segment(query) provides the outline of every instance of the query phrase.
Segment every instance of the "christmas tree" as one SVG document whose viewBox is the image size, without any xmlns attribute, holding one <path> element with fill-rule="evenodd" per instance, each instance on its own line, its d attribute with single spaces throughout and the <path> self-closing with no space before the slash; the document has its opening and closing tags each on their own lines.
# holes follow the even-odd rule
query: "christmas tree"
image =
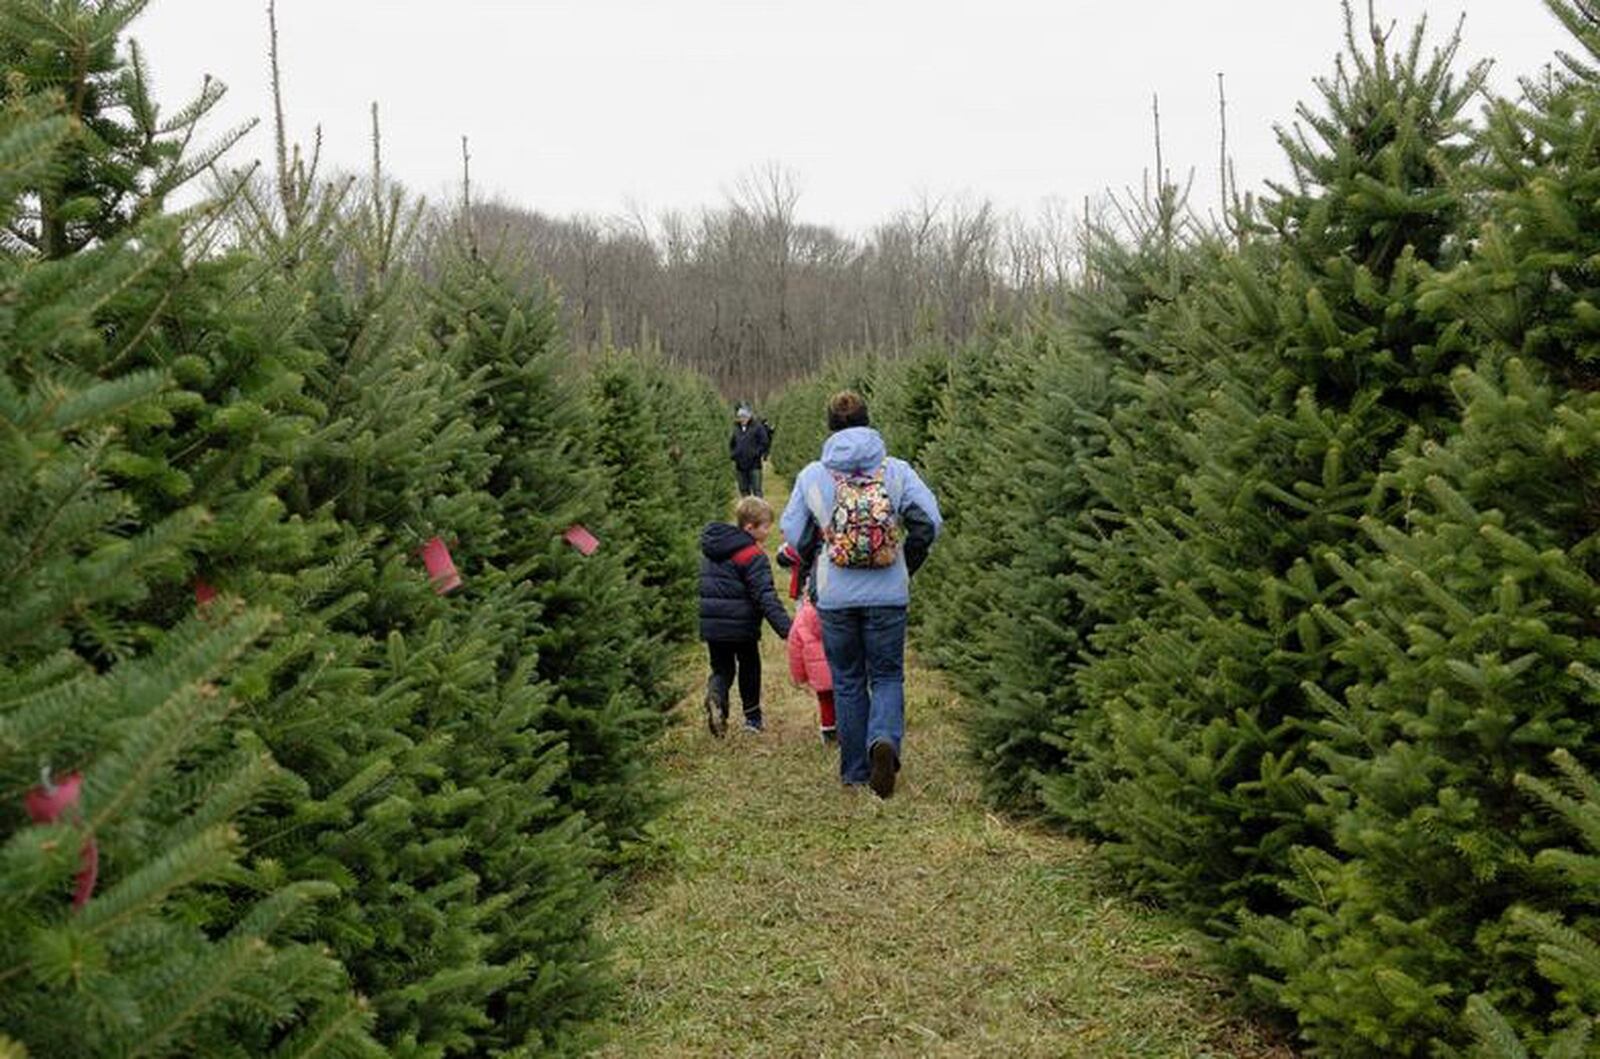
<svg viewBox="0 0 1600 1059">
<path fill-rule="evenodd" d="M 1536 853 L 1556 840 L 1551 823 L 1513 784 L 1556 747 L 1589 762 L 1595 751 L 1592 621 L 1597 597 L 1587 493 L 1595 458 L 1589 341 L 1593 284 L 1583 263 L 1594 250 L 1588 184 L 1594 180 L 1595 85 L 1574 60 L 1575 74 L 1553 85 L 1530 85 L 1525 104 L 1499 103 L 1492 109 L 1484 164 L 1473 171 L 1488 208 L 1471 259 L 1425 283 L 1422 306 L 1439 317 L 1464 321 L 1480 352 L 1474 367 L 1456 369 L 1451 384 L 1461 406 L 1458 432 L 1441 444 L 1411 440 L 1381 484 L 1395 502 L 1388 516 L 1362 520 L 1374 555 L 1335 567 L 1351 599 L 1316 611 L 1319 626 L 1352 676 L 1342 687 L 1322 682 L 1308 689 L 1321 710 L 1316 731 L 1321 769 L 1315 818 L 1332 840 L 1315 850 L 1298 850 L 1293 915 L 1250 924 L 1256 948 L 1274 970 L 1266 991 L 1298 1009 L 1309 1036 L 1373 1054 L 1422 1054 L 1432 1037 L 1457 1046 L 1464 1036 L 1453 998 L 1474 991 L 1517 1027 L 1532 1030 L 1548 1009 L 1550 991 L 1534 988 L 1533 953 L 1514 907 L 1547 913 L 1564 898 L 1533 865 Z M 1592 57 L 1596 41 L 1592 25 L 1578 38 Z M 1572 4 L 1551 5 L 1581 29 Z"/>
<path fill-rule="evenodd" d="M 612 848 L 639 840 L 661 797 L 645 749 L 661 731 L 667 656 L 644 632 L 650 597 L 630 576 L 626 552 L 616 539 L 623 523 L 607 497 L 607 478 L 579 373 L 555 344 L 554 309 L 542 293 L 519 292 L 490 262 L 463 251 L 452 259 L 435 294 L 431 330 L 446 355 L 482 380 L 471 406 L 471 419 L 493 431 L 494 472 L 488 486 L 510 531 L 492 556 L 507 577 L 531 585 L 530 605 L 522 620 L 519 650 L 533 659 L 539 677 L 554 688 L 547 722 L 566 740 L 571 766 L 562 797 L 602 826 Z M 564 537 L 573 525 L 591 528 L 603 543 L 593 556 L 582 555 Z"/>
<path fill-rule="evenodd" d="M 1348 8 L 1347 52 L 1334 77 L 1320 81 L 1323 109 L 1301 108 L 1304 133 L 1281 135 L 1297 178 L 1263 208 L 1271 245 L 1226 259 L 1162 316 L 1148 316 L 1146 406 L 1177 405 L 1171 414 L 1151 414 L 1100 467 L 1100 479 L 1125 527 L 1083 556 L 1103 596 L 1128 577 L 1134 590 L 1097 604 L 1106 616 L 1079 687 L 1105 711 L 1104 742 L 1085 751 L 1104 788 L 1094 821 L 1112 839 L 1107 850 L 1141 884 L 1224 936 L 1234 908 L 1278 908 L 1291 845 L 1306 839 L 1309 790 L 1296 771 L 1305 758 L 1303 681 L 1344 679 L 1310 612 L 1341 590 L 1326 557 L 1353 551 L 1355 519 L 1369 507 L 1383 459 L 1408 430 L 1441 431 L 1447 370 L 1462 350 L 1454 327 L 1425 315 L 1417 304 L 1427 261 L 1448 263 L 1464 207 L 1451 175 L 1470 151 L 1460 114 L 1481 83 L 1482 67 L 1454 79 L 1455 37 L 1429 55 L 1420 26 L 1405 49 L 1393 49 L 1375 25 L 1364 43 Z M 1114 482 L 1141 473 L 1137 491 Z M 1152 469 L 1167 477 L 1168 486 L 1151 488 Z"/>
<path fill-rule="evenodd" d="M 196 617 L 186 569 L 212 532 L 217 516 L 183 501 L 158 514 L 139 498 L 146 488 L 184 492 L 181 476 L 154 469 L 132 441 L 184 404 L 170 376 L 126 355 L 141 334 L 124 326 L 131 305 L 146 308 L 152 294 L 187 304 L 193 292 L 176 287 L 167 266 L 193 229 L 159 218 L 143 221 L 86 205 L 96 194 L 123 199 L 120 183 L 97 187 L 92 166 L 71 187 L 85 217 L 94 217 L 93 246 L 52 241 L 79 231 L 59 214 L 25 217 L 18 203 L 48 203 L 58 182 L 84 158 L 59 98 L 14 97 L 0 113 L 0 170 L 8 174 L 0 217 L 13 231 L 56 232 L 0 254 L 0 283 L 8 301 L 0 389 L 8 438 L 0 464 L 0 509 L 16 551 L 0 668 L 0 764 L 9 790 L 28 793 L 0 816 L 6 886 L 0 1000 L 8 1036 L 35 1056 L 166 1055 L 246 1053 L 381 1055 L 365 1031 L 373 1017 L 306 924 L 337 889 L 324 879 L 289 879 L 247 851 L 241 833 L 253 816 L 286 799 L 296 784 L 247 725 L 233 723 L 243 704 L 230 683 L 258 660 L 254 647 L 277 620 L 270 611 L 218 604 Z M 0 18 L 0 39 L 33 31 L 33 8 Z M 63 32 L 102 29 L 102 23 L 62 18 Z"/>
<path fill-rule="evenodd" d="M 150 78 L 137 47 L 125 44 L 125 31 L 149 1 L 97 3 L 20 0 L 7 6 L 0 32 L 0 65 L 9 75 L 0 89 L 0 101 L 14 103 L 40 92 L 58 93 L 55 110 L 64 132 L 51 151 L 49 168 L 29 177 L 30 196 L 13 210 L 5 228 L 12 241 L 48 259 L 59 259 L 123 233 L 132 222 L 160 213 L 167 197 L 205 171 L 248 130 L 248 126 L 232 130 L 199 151 L 192 145 L 200 125 L 224 94 L 226 87 L 208 77 L 197 97 L 170 116 L 163 116 L 149 92 Z"/>
<path fill-rule="evenodd" d="M 1559 915 L 1515 906 L 1507 917 L 1515 930 L 1535 942 L 1539 973 L 1558 990 L 1559 1008 L 1545 1019 L 1545 1024 L 1522 1036 L 1483 994 L 1476 994 L 1467 1001 L 1464 1020 L 1478 1044 L 1469 1054 L 1476 1059 L 1564 1059 L 1588 1055 L 1600 1017 L 1600 951 L 1595 944 L 1597 880 L 1600 876 L 1600 785 L 1567 751 L 1557 750 L 1550 757 L 1560 774 L 1555 783 L 1525 774 L 1517 776 L 1517 785 L 1559 816 L 1582 841 L 1587 853 L 1560 847 L 1542 849 L 1534 859 L 1534 870 L 1559 877 L 1569 885 L 1566 906 Z M 1581 919 L 1573 923 L 1570 918 L 1574 906 L 1581 908 Z M 1578 670 L 1593 685 L 1596 676 L 1589 670 Z"/>
</svg>

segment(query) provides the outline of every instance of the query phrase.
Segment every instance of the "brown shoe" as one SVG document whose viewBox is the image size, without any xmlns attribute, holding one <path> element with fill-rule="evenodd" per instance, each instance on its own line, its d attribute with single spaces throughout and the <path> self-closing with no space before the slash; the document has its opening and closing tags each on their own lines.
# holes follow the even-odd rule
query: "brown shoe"
<svg viewBox="0 0 1600 1059">
<path fill-rule="evenodd" d="M 872 744 L 869 752 L 871 767 L 869 786 L 882 800 L 892 796 L 895 786 L 898 763 L 893 747 L 889 742 L 881 740 Z"/>
</svg>

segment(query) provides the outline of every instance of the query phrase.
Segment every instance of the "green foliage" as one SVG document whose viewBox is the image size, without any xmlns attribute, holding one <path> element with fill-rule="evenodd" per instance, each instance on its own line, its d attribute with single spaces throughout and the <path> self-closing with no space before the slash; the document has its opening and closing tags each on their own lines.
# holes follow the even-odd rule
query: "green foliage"
<svg viewBox="0 0 1600 1059">
<path fill-rule="evenodd" d="M 0 10 L 0 50 L 12 75 L 0 90 L 0 213 L 13 235 L 0 258 L 0 522 L 9 533 L 11 601 L 0 617 L 0 823 L 0 1049 L 37 1056 L 581 1054 L 611 985 L 592 921 L 621 855 L 644 837 L 662 798 L 651 758 L 689 598 L 676 552 L 638 569 L 646 540 L 674 548 L 712 489 L 678 460 L 721 429 L 708 389 L 652 359 L 629 359 L 619 399 L 562 352 L 545 292 L 519 293 L 492 264 L 467 259 L 429 286 L 409 266 L 417 209 L 379 178 L 359 197 L 298 165 L 271 189 L 245 180 L 186 219 L 161 215 L 162 197 L 211 157 L 181 151 L 218 89 L 174 119 L 159 121 L 145 94 L 145 72 L 116 38 L 143 4 L 24 0 Z M 44 766 L 85 775 L 82 806 L 48 827 L 27 822 L 20 801 Z M 416 552 L 436 535 L 450 546 L 463 584 L 444 596 L 429 583 Z M 73 878 L 90 835 L 101 858 L 98 888 L 76 911 Z M 596 419 L 637 408 L 624 449 L 604 449 Z M 581 557 L 561 536 L 581 521 L 606 542 L 598 556 Z"/>
<path fill-rule="evenodd" d="M 1535 942 L 1538 971 L 1557 988 L 1558 1008 L 1542 1017 L 1543 1025 L 1530 1029 L 1525 1039 L 1484 994 L 1469 997 L 1463 1019 L 1477 1044 L 1467 1053 L 1475 1059 L 1574 1059 L 1588 1055 L 1600 1015 L 1600 946 L 1594 941 L 1596 900 L 1600 889 L 1600 790 L 1591 774 L 1566 750 L 1555 750 L 1549 757 L 1561 774 L 1556 784 L 1522 773 L 1516 777 L 1517 785 L 1559 816 L 1589 851 L 1582 853 L 1559 847 L 1542 849 L 1534 859 L 1535 869 L 1553 874 L 1567 883 L 1560 915 L 1518 905 L 1505 916 L 1513 932 Z M 1575 906 L 1582 909 L 1581 930 L 1565 920 Z M 1592 673 L 1579 667 L 1577 674 L 1595 684 Z"/>
<path fill-rule="evenodd" d="M 163 373 L 116 360 L 94 374 L 81 362 L 110 347 L 118 293 L 152 281 L 153 259 L 113 240 L 74 259 L 51 261 L 25 255 L 0 257 L 0 284 L 12 309 L 0 380 L 5 439 L 0 449 L 0 519 L 14 547 L 7 572 L 11 590 L 0 657 L 0 788 L 12 793 L 0 815 L 0 872 L 7 897 L 0 904 L 0 1021 L 35 1056 L 182 1055 L 270 1051 L 282 1026 L 348 1012 L 325 1032 L 329 1047 L 349 1056 L 378 1053 L 344 970 L 314 939 L 313 919 L 338 888 L 323 879 L 288 879 L 249 848 L 241 833 L 251 818 L 288 799 L 297 784 L 239 715 L 243 702 L 229 682 L 261 658 L 255 647 L 277 620 L 269 610 L 217 605 L 201 620 L 181 579 L 190 552 L 204 546 L 215 520 L 182 500 L 154 513 L 140 502 L 138 428 L 168 418 L 177 390 Z M 49 825 L 30 824 L 22 815 L 19 796 L 42 776 L 75 771 L 84 777 L 81 802 Z M 73 884 L 91 847 L 99 858 L 93 895 Z M 171 229 L 158 225 L 136 232 L 145 246 L 162 246 Z M 75 350 L 77 363 L 45 352 Z"/>
<path fill-rule="evenodd" d="M 1307 882 L 1318 890 L 1317 904 L 1294 913 L 1295 956 L 1272 961 L 1293 996 L 1320 993 L 1344 1010 L 1317 1018 L 1336 1034 L 1352 1013 L 1369 1025 L 1374 1052 L 1387 1045 L 1378 1033 L 1455 1035 L 1446 998 L 1465 989 L 1482 992 L 1514 1027 L 1526 1028 L 1548 1001 L 1530 982 L 1532 954 L 1508 909 L 1522 903 L 1549 906 L 1549 883 L 1530 869 L 1534 853 L 1552 840 L 1550 824 L 1517 796 L 1511 780 L 1556 747 L 1588 759 L 1594 753 L 1593 688 L 1579 677 L 1594 661 L 1593 612 L 1599 599 L 1591 555 L 1594 397 L 1584 321 L 1594 285 L 1578 262 L 1594 252 L 1578 218 L 1587 196 L 1575 189 L 1593 180 L 1594 89 L 1578 80 L 1563 90 L 1538 95 L 1528 109 L 1498 104 L 1485 138 L 1491 152 L 1476 175 L 1492 193 L 1474 257 L 1425 285 L 1422 305 L 1443 319 L 1464 319 L 1483 351 L 1475 368 L 1458 367 L 1451 381 L 1461 408 L 1458 433 L 1440 445 L 1410 443 L 1395 451 L 1395 469 L 1382 483 L 1406 514 L 1361 523 L 1372 555 L 1338 571 L 1352 598 L 1316 617 L 1354 677 L 1340 696 L 1319 688 L 1318 752 L 1327 772 L 1313 816 L 1332 839 L 1331 853 L 1312 860 Z M 1425 1000 L 1409 1006 L 1362 983 L 1398 975 Z"/>
<path fill-rule="evenodd" d="M 1340 683 L 1345 676 L 1320 637 L 1307 634 L 1304 615 L 1338 595 L 1328 564 L 1356 544 L 1353 519 L 1371 508 L 1374 483 L 1388 450 L 1410 429 L 1427 429 L 1445 390 L 1441 369 L 1459 349 L 1448 328 L 1420 317 L 1417 300 L 1423 260 L 1440 260 L 1460 206 L 1448 169 L 1470 148 L 1452 142 L 1481 71 L 1456 85 L 1448 74 L 1455 43 L 1427 59 L 1419 32 L 1405 52 L 1392 55 L 1381 38 L 1365 50 L 1351 31 L 1348 68 L 1321 84 L 1324 110 L 1300 109 L 1313 136 L 1284 137 L 1298 179 L 1263 211 L 1275 237 L 1272 255 L 1237 256 L 1180 295 L 1167 312 L 1145 315 L 1153 334 L 1144 359 L 1162 373 L 1132 405 L 1147 410 L 1125 435 L 1127 450 L 1099 463 L 1102 476 L 1130 462 L 1170 467 L 1170 487 L 1112 501 L 1123 527 L 1085 554 L 1090 575 L 1111 583 L 1131 557 L 1140 582 L 1127 610 L 1110 609 L 1079 684 L 1105 711 L 1105 741 L 1088 754 L 1105 787 L 1093 815 L 1115 858 L 1144 886 L 1223 933 L 1233 910 L 1276 908 L 1289 847 L 1306 839 L 1302 682 Z"/>
<path fill-rule="evenodd" d="M 6 218 L 9 237 L 48 258 L 63 258 L 123 231 L 129 223 L 159 212 L 166 197 L 204 171 L 249 129 L 235 129 L 201 151 L 189 150 L 200 123 L 222 98 L 225 86 L 208 78 L 197 97 L 170 117 L 163 117 L 150 94 L 150 76 L 136 47 L 122 48 L 125 29 L 148 6 L 148 0 L 91 3 L 56 0 L 11 0 L 0 19 L 0 67 L 7 75 L 0 87 L 0 108 L 41 93 L 53 93 L 59 107 L 56 130 L 37 129 L 35 134 L 60 138 L 48 164 L 25 181 L 31 204 Z"/>
<path fill-rule="evenodd" d="M 665 435 L 658 417 L 663 410 L 651 398 L 643 366 L 637 358 L 608 353 L 592 372 L 589 399 L 593 409 L 596 451 L 609 479 L 608 512 L 623 534 L 617 544 L 628 549 L 627 561 L 637 580 L 651 590 L 654 604 L 642 617 L 646 634 L 688 639 L 694 631 L 696 596 L 695 534 L 704 520 L 694 521 L 696 513 L 709 517 L 717 512 L 685 510 L 674 492 L 662 488 L 663 483 L 677 484 L 669 449 L 661 444 Z"/>
<path fill-rule="evenodd" d="M 1319 1050 L 1340 1055 L 1464 1054 L 1475 1031 L 1486 1054 L 1579 1054 L 1588 1049 L 1584 930 L 1563 933 L 1554 826 L 1513 783 L 1555 748 L 1592 767 L 1595 651 L 1594 488 L 1594 176 L 1597 108 L 1592 5 L 1551 0 L 1582 45 L 1562 75 L 1527 85 L 1521 102 L 1494 100 L 1478 127 L 1465 119 L 1484 70 L 1454 74 L 1455 38 L 1431 54 L 1421 31 L 1399 43 L 1350 19 L 1346 56 L 1282 141 L 1295 175 L 1222 240 L 1186 223 L 1175 188 L 1124 209 L 1120 234 L 1097 238 L 1065 317 L 948 352 L 942 378 L 911 361 L 841 363 L 795 392 L 810 410 L 854 371 L 863 379 L 881 430 L 916 450 L 947 512 L 949 533 L 917 585 L 919 649 L 949 669 L 972 700 L 971 741 L 990 796 L 1095 835 L 1132 885 L 1169 903 L 1217 942 L 1215 953 Z"/>
<path fill-rule="evenodd" d="M 667 654 L 661 638 L 651 639 L 647 617 L 678 601 L 657 600 L 636 578 L 626 522 L 609 496 L 609 474 L 586 392 L 588 385 L 554 343 L 554 308 L 545 291 L 525 295 L 512 287 L 487 263 L 462 254 L 433 293 L 433 333 L 450 358 L 481 380 L 469 417 L 492 432 L 495 470 L 488 482 L 508 530 L 484 556 L 515 582 L 528 582 L 527 606 L 503 618 L 515 631 L 518 652 L 529 651 L 539 677 L 553 688 L 552 704 L 544 723 L 564 737 L 571 763 L 563 797 L 599 825 L 612 849 L 639 840 L 660 799 L 646 750 L 660 730 Z M 582 557 L 562 536 L 575 523 L 589 527 L 603 542 L 593 557 Z M 638 492 L 634 501 L 657 505 L 656 495 Z M 666 458 L 658 438 L 655 457 Z"/>
</svg>

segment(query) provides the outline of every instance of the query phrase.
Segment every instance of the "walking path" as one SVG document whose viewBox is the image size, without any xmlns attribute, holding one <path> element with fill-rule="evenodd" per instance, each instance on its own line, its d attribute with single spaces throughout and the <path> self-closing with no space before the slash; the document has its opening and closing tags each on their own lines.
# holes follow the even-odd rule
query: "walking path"
<svg viewBox="0 0 1600 1059">
<path fill-rule="evenodd" d="M 1287 1057 L 1262 1032 L 1232 1015 L 1229 1000 L 1169 918 L 1117 895 L 1087 845 L 1002 818 L 984 808 L 962 750 L 961 705 L 932 673 L 911 662 L 908 673 L 908 730 L 899 789 L 888 803 L 838 785 L 835 753 L 818 742 L 812 694 L 789 687 L 780 643 L 767 631 L 764 644 L 768 731 L 712 740 L 702 722 L 696 690 L 664 742 L 665 768 L 682 797 L 661 823 L 670 861 L 626 890 L 602 928 L 615 944 L 623 990 L 612 1035 L 601 1057 L 763 1056 L 1246 1057 Z"/>
</svg>

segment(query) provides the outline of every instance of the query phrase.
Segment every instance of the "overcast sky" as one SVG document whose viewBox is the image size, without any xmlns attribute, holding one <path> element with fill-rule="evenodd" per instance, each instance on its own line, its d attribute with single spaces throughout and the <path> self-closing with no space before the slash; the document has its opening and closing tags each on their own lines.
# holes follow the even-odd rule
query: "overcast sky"
<svg viewBox="0 0 1600 1059">
<path fill-rule="evenodd" d="M 775 160 L 798 174 L 802 218 L 859 231 L 924 194 L 990 198 L 1003 208 L 1033 212 L 1048 196 L 1069 200 L 1138 182 L 1152 155 L 1150 96 L 1160 95 L 1167 163 L 1181 175 L 1194 166 L 1199 205 L 1215 201 L 1217 146 L 1216 73 L 1227 74 L 1230 144 L 1242 185 L 1283 172 L 1271 125 L 1287 120 L 1341 46 L 1339 0 L 454 0 L 278 0 L 289 131 L 304 141 L 322 124 L 326 157 L 338 166 L 366 170 L 370 102 L 382 106 L 386 169 L 434 198 L 460 183 L 460 135 L 471 137 L 475 186 L 509 200 L 549 212 L 615 213 L 631 202 L 653 211 L 719 203 L 741 174 Z M 169 111 L 184 102 L 206 72 L 231 86 L 217 125 L 270 114 L 265 0 L 156 0 L 135 27 Z M 1406 25 L 1425 13 L 1440 38 L 1466 13 L 1464 58 L 1495 58 L 1494 82 L 1505 90 L 1549 61 L 1566 37 L 1539 0 L 1379 0 L 1380 16 Z M 266 126 L 235 150 L 240 162 L 271 156 Z"/>
</svg>

